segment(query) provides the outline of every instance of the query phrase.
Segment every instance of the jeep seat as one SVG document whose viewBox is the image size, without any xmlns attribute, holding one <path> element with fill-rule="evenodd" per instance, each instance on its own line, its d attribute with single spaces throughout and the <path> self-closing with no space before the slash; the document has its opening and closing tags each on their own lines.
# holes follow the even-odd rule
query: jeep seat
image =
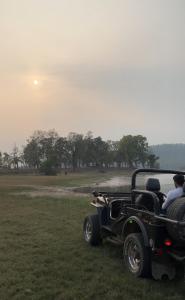
<svg viewBox="0 0 185 300">
<path fill-rule="evenodd" d="M 148 178 L 148 179 L 146 183 L 146 190 L 152 192 L 153 192 L 158 196 L 160 203 L 160 205 L 162 205 L 163 199 L 163 195 L 160 191 L 160 187 L 161 188 L 159 180 L 156 178 Z M 152 196 L 148 195 L 142 195 L 142 194 L 138 196 L 135 202 L 136 206 L 141 207 L 145 209 L 150 211 L 154 211 L 154 204 Z"/>
<path fill-rule="evenodd" d="M 148 178 L 148 179 L 146 183 L 146 189 L 147 191 L 156 192 L 154 193 L 160 192 L 161 187 L 160 184 L 159 180 L 156 178 Z"/>
</svg>

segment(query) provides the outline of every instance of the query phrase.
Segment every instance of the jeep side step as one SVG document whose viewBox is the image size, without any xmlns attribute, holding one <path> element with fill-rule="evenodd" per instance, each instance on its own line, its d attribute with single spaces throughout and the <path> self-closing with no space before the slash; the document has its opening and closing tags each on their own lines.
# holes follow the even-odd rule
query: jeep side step
<svg viewBox="0 0 185 300">
<path fill-rule="evenodd" d="M 101 228 L 101 230 L 103 238 L 109 238 L 107 237 L 113 238 L 114 236 L 114 238 L 118 235 L 112 231 L 111 227 L 103 225 Z"/>
<path fill-rule="evenodd" d="M 122 246 L 123 245 L 123 241 L 120 239 L 116 237 L 108 237 L 107 240 L 112 243 L 118 246 Z"/>
</svg>

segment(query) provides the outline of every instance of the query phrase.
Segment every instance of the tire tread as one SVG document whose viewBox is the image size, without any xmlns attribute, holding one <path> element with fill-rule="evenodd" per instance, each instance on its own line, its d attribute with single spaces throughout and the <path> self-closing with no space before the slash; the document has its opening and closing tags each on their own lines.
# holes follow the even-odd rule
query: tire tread
<svg viewBox="0 0 185 300">
<path fill-rule="evenodd" d="M 134 274 L 137 277 L 149 277 L 151 273 L 151 265 L 150 254 L 149 250 L 144 244 L 144 240 L 142 234 L 143 233 L 130 233 L 126 238 L 124 244 L 124 257 L 126 265 L 128 265 L 127 259 L 125 254 L 125 250 L 126 244 L 127 243 L 129 239 L 133 239 L 137 241 L 141 248 L 143 253 L 142 256 L 143 256 L 143 260 L 142 264 L 143 264 L 141 269 L 138 273 Z"/>
</svg>

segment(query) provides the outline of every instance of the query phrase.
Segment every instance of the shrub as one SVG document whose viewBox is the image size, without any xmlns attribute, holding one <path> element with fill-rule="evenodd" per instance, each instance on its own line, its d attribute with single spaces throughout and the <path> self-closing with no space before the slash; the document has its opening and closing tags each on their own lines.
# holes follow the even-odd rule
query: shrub
<svg viewBox="0 0 185 300">
<path fill-rule="evenodd" d="M 54 176 L 57 175 L 57 169 L 53 163 L 52 160 L 47 160 L 43 162 L 42 163 L 40 168 L 40 172 L 44 174 L 45 175 L 50 175 Z"/>
</svg>

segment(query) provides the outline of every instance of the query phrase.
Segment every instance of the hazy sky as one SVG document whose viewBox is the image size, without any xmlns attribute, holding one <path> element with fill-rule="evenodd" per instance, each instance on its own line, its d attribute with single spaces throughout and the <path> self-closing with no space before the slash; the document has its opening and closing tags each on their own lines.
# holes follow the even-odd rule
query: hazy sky
<svg viewBox="0 0 185 300">
<path fill-rule="evenodd" d="M 71 131 L 85 134 L 88 130 L 92 130 L 95 136 L 100 135 L 105 139 L 119 139 L 125 134 L 142 134 L 146 136 L 151 144 L 173 142 L 185 142 L 184 128 L 185 112 L 185 0 L 0 0 L 0 35 L 1 39 L 0 56 L 0 91 L 1 107 L 0 130 L 0 150 L 10 150 L 16 141 L 19 146 L 37 129 L 56 129 L 60 134 L 65 136 Z M 33 83 L 34 79 L 38 81 L 37 85 Z"/>
</svg>

